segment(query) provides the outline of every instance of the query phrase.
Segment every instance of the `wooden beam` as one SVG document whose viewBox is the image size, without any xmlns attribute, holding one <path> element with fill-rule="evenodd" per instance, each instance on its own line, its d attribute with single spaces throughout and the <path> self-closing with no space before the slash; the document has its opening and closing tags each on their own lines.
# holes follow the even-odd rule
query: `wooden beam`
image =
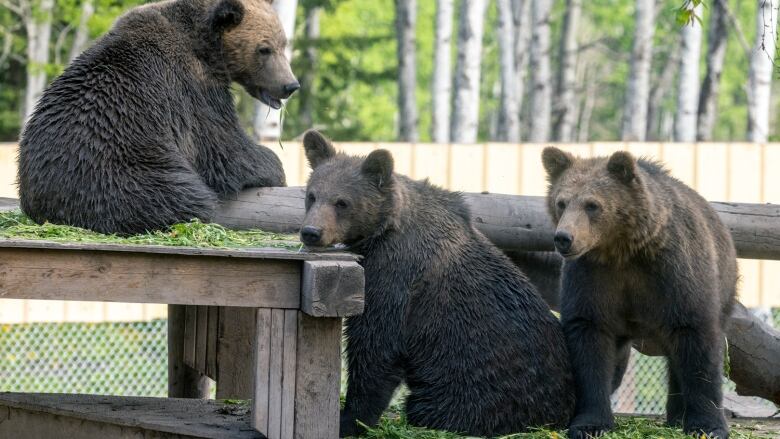
<svg viewBox="0 0 780 439">
<path fill-rule="evenodd" d="M 301 310 L 314 317 L 345 317 L 362 313 L 364 305 L 364 275 L 362 266 L 355 262 L 337 261 L 306 261 L 303 265 L 303 276 L 301 296 Z"/>
<path fill-rule="evenodd" d="M 184 363 L 184 336 L 185 306 L 179 305 L 168 305 L 168 396 L 172 398 L 191 398 L 208 399 L 210 386 L 207 378 Z"/>
</svg>

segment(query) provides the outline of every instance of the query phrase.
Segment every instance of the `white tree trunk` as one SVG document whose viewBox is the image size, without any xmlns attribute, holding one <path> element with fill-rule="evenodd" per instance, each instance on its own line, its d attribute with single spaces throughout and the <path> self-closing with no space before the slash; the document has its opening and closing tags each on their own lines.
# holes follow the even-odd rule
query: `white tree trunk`
<svg viewBox="0 0 780 439">
<path fill-rule="evenodd" d="M 480 92 L 480 74 L 484 18 L 486 7 L 486 0 L 462 0 L 459 25 L 458 38 L 457 60 L 455 78 L 455 92 L 454 109 L 451 130 L 452 141 L 458 143 L 473 143 L 477 142 Z"/>
<path fill-rule="evenodd" d="M 748 96 L 748 140 L 752 142 L 766 142 L 769 135 L 769 118 L 773 64 L 776 47 L 777 29 L 777 6 L 773 5 L 778 1 L 758 0 L 758 10 L 756 16 L 756 34 L 755 45 L 751 54 Z"/>
<path fill-rule="evenodd" d="M 567 0 L 567 6 L 559 51 L 560 66 L 557 81 L 557 92 L 554 133 L 555 139 L 562 142 L 571 142 L 574 138 L 574 132 L 577 121 L 577 101 L 575 88 L 576 84 L 576 70 L 578 47 L 577 37 L 582 5 L 581 0 Z"/>
<path fill-rule="evenodd" d="M 68 62 L 72 62 L 86 47 L 89 40 L 89 28 L 88 23 L 95 11 L 94 4 L 94 0 L 83 0 L 82 5 L 81 14 L 68 58 Z"/>
<path fill-rule="evenodd" d="M 550 140 L 552 102 L 552 81 L 550 63 L 550 16 L 552 4 L 552 0 L 532 0 L 532 11 L 533 27 L 531 45 L 532 87 L 531 96 L 531 121 L 529 137 L 530 142 L 545 142 Z"/>
<path fill-rule="evenodd" d="M 707 41 L 708 48 L 707 55 L 707 68 L 700 92 L 698 105 L 697 126 L 697 141 L 711 141 L 714 128 L 717 117 L 717 105 L 721 76 L 725 58 L 728 36 L 728 26 L 726 12 L 723 5 L 726 0 L 713 0 L 710 12 L 709 27 Z"/>
<path fill-rule="evenodd" d="M 500 141 L 519 143 L 519 110 L 517 98 L 517 87 L 515 83 L 517 79 L 515 55 L 515 39 L 514 18 L 510 0 L 497 0 L 498 12 L 498 35 L 500 54 L 500 104 L 496 139 Z"/>
<path fill-rule="evenodd" d="M 434 51 L 434 61 L 432 83 L 432 140 L 436 143 L 449 143 L 450 137 L 452 86 L 451 43 L 453 30 L 454 0 L 437 0 Z"/>
<path fill-rule="evenodd" d="M 523 112 L 523 102 L 525 97 L 528 72 L 528 65 L 530 56 L 529 51 L 531 36 L 531 0 L 512 0 L 515 36 L 515 71 L 516 77 L 515 81 L 516 87 L 515 95 L 519 114 Z M 519 128 L 518 138 L 522 138 L 522 122 Z"/>
<path fill-rule="evenodd" d="M 652 56 L 652 48 L 654 28 L 655 0 L 636 0 L 635 21 L 635 30 L 631 58 L 631 63 L 626 95 L 621 136 L 623 140 L 632 141 L 644 141 L 646 133 L 648 100 L 650 84 L 650 75 Z"/>
<path fill-rule="evenodd" d="M 675 76 L 676 76 L 680 63 L 681 49 L 682 43 L 678 41 L 674 41 L 674 46 L 669 54 L 660 76 L 657 82 L 650 92 L 647 114 L 647 120 L 646 141 L 656 141 L 661 138 L 662 114 L 662 104 L 669 91 L 673 89 Z M 670 140 L 668 137 L 664 140 Z"/>
<path fill-rule="evenodd" d="M 315 42 L 320 38 L 320 21 L 321 7 L 311 7 L 307 12 L 305 26 L 305 35 L 308 42 L 308 46 L 305 52 L 308 67 L 303 73 L 301 77 L 301 88 L 299 97 L 301 105 L 301 121 L 303 126 L 308 128 L 314 126 L 314 110 L 313 87 L 318 57 L 318 51 Z"/>
<path fill-rule="evenodd" d="M 275 140 L 280 138 L 282 129 L 280 120 L 281 110 L 276 110 L 258 101 L 255 104 L 255 108 L 253 120 L 253 133 L 257 141 L 264 140 Z M 293 42 L 297 4 L 298 0 L 279 0 L 273 2 L 273 7 L 278 15 L 287 38 L 287 46 L 285 52 L 287 59 L 291 60 L 292 54 Z"/>
<path fill-rule="evenodd" d="M 47 82 L 46 67 L 49 62 L 49 46 L 51 36 L 52 16 L 54 5 L 54 0 L 41 0 L 37 7 L 31 5 L 30 14 L 24 18 L 27 35 L 27 80 L 24 107 L 24 117 L 25 123 L 31 115 L 40 96 L 44 90 Z"/>
<path fill-rule="evenodd" d="M 674 140 L 678 142 L 694 142 L 696 138 L 697 126 L 696 127 L 700 83 L 699 70 L 702 34 L 702 27 L 698 20 L 694 20 L 681 28 L 682 42 L 682 50 L 680 60 L 680 68 L 678 76 L 677 105 L 675 117 Z M 701 4 L 695 10 L 696 16 L 701 16 L 702 12 Z"/>
<path fill-rule="evenodd" d="M 397 42 L 398 76 L 398 100 L 399 122 L 399 140 L 409 142 L 417 142 L 419 139 L 417 126 L 418 122 L 416 99 L 416 63 L 415 34 L 417 10 L 417 0 L 395 0 L 396 16 L 395 22 Z"/>
</svg>

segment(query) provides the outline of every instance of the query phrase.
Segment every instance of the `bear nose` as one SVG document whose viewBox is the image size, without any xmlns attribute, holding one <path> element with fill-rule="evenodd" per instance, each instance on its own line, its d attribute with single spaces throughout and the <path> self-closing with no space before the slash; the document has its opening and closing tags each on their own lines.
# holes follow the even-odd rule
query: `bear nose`
<svg viewBox="0 0 780 439">
<path fill-rule="evenodd" d="M 567 232 L 563 231 L 557 231 L 554 237 L 554 243 L 556 248 L 559 253 L 564 254 L 568 253 L 571 249 L 573 238 L 571 234 Z"/>
<path fill-rule="evenodd" d="M 299 89 L 300 89 L 300 84 L 297 82 L 293 82 L 295 83 L 290 83 L 283 86 L 284 96 L 285 99 L 292 95 L 293 93 Z"/>
<path fill-rule="evenodd" d="M 320 242 L 321 237 L 322 233 L 321 229 L 313 226 L 304 226 L 300 232 L 301 240 L 304 244 L 309 245 L 314 245 Z"/>
</svg>

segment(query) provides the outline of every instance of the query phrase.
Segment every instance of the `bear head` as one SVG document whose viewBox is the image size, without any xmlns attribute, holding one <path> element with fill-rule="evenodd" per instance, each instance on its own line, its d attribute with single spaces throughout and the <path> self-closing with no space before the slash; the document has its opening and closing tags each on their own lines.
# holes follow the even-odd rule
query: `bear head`
<svg viewBox="0 0 780 439">
<path fill-rule="evenodd" d="M 281 23 L 269 0 L 218 0 L 210 11 L 209 24 L 212 32 L 220 36 L 224 60 L 230 77 L 244 87 L 250 95 L 275 109 L 281 108 L 281 100 L 287 98 L 300 87 L 285 55 L 287 40 Z"/>
<path fill-rule="evenodd" d="M 390 152 L 381 149 L 373 151 L 366 157 L 355 157 L 336 152 L 331 143 L 317 131 L 310 130 L 305 134 L 303 142 L 307 158 L 313 171 L 307 183 L 305 205 L 306 211 L 300 234 L 301 241 L 308 247 L 316 249 L 331 248 L 352 248 L 365 239 L 376 235 L 385 229 L 393 214 L 393 194 L 396 181 L 393 171 L 394 162 Z"/>
<path fill-rule="evenodd" d="M 573 260 L 585 255 L 593 256 L 602 262 L 619 262 L 632 255 L 655 234 L 658 224 L 655 220 L 659 217 L 652 212 L 652 196 L 647 190 L 645 179 L 647 175 L 641 169 L 637 160 L 628 152 L 616 152 L 609 157 L 581 159 L 554 147 L 548 147 L 543 151 L 542 161 L 548 177 L 547 207 L 556 227 L 554 238 L 555 249 L 567 260 Z"/>
</svg>

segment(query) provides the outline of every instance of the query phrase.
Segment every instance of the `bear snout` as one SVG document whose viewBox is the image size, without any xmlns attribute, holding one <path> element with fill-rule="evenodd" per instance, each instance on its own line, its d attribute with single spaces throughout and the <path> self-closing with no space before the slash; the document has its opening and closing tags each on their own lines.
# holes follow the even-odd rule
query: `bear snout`
<svg viewBox="0 0 780 439">
<path fill-rule="evenodd" d="M 573 236 L 569 233 L 565 231 L 556 231 L 554 238 L 554 244 L 557 251 L 563 255 L 568 254 L 571 250 L 572 245 L 573 241 Z"/>
<path fill-rule="evenodd" d="M 300 232 L 300 236 L 301 240 L 305 245 L 312 246 L 319 244 L 321 240 L 322 236 L 322 229 L 312 226 L 304 226 Z"/>
<path fill-rule="evenodd" d="M 300 83 L 296 81 L 291 83 L 290 83 L 283 86 L 283 94 L 282 99 L 286 99 L 290 97 L 293 93 L 300 89 Z"/>
</svg>

